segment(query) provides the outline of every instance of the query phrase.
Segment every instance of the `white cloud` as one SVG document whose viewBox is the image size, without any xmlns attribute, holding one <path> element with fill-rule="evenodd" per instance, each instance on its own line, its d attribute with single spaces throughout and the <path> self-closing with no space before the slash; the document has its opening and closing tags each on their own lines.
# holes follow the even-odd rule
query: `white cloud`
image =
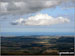
<svg viewBox="0 0 75 56">
<path fill-rule="evenodd" d="M 32 16 L 26 19 L 22 18 L 19 19 L 11 23 L 14 25 L 52 25 L 57 24 L 66 23 L 70 22 L 70 20 L 66 18 L 60 17 L 55 18 L 51 16 L 50 16 L 47 14 L 38 14 L 34 16 Z"/>
<path fill-rule="evenodd" d="M 24 0 L 26 1 L 18 1 L 4 2 L 0 2 L 1 4 L 0 3 L 1 7 L 0 5 L 1 9 L 2 9 L 4 10 L 1 12 L 5 13 L 3 11 L 6 11 L 7 9 L 7 13 L 17 13 L 15 12 L 24 13 L 30 13 L 38 11 L 44 8 L 48 8 L 56 6 L 58 3 L 59 5 L 59 1 L 46 0 L 42 1 L 43 0 L 36 0 L 38 1 L 34 0 L 30 0 L 32 1 Z M 5 4 L 8 3 L 8 5 Z M 10 0 L 8 0 L 8 1 L 9 1 Z"/>
<path fill-rule="evenodd" d="M 65 1 L 65 0 L 62 1 L 62 0 L 12 0 L 11 2 L 10 0 L 2 0 L 0 1 L 0 7 L 1 7 L 1 10 L 0 10 L 2 13 L 4 13 L 3 11 L 7 11 L 7 12 L 5 12 L 5 13 L 12 13 L 12 14 L 15 13 L 16 14 L 16 13 L 19 14 L 19 13 L 33 13 L 33 12 L 39 11 L 46 8 L 52 8 L 52 7 L 56 7 L 57 5 L 59 5 L 63 3 L 64 4 L 65 3 L 66 4 L 67 1 L 69 1 L 69 0 L 67 0 Z M 70 0 L 70 1 L 74 1 L 74 0 Z M 6 4 L 6 3 L 8 3 Z M 74 3 L 73 4 L 74 4 Z M 8 4 L 8 5 L 7 5 Z"/>
<path fill-rule="evenodd" d="M 7 8 L 8 4 L 7 2 L 0 2 L 0 12 L 7 12 Z"/>
<path fill-rule="evenodd" d="M 16 6 L 21 8 L 25 6 L 27 4 L 24 2 L 14 2 L 14 3 Z"/>
</svg>

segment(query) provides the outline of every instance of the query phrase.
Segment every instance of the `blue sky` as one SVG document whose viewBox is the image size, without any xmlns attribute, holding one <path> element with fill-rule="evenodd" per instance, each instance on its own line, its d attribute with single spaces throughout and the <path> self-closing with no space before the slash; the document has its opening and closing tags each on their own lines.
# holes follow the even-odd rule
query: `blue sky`
<svg viewBox="0 0 75 56">
<path fill-rule="evenodd" d="M 7 21 L 5 20 L 4 22 L 2 22 L 2 32 L 13 32 L 13 30 L 14 30 L 14 32 L 17 32 L 18 31 L 18 32 L 24 32 L 24 31 L 28 31 L 29 32 L 29 31 L 36 31 L 37 32 L 37 30 L 36 29 L 38 29 L 39 31 L 49 31 L 49 32 L 51 31 L 52 32 L 53 31 L 54 32 L 56 30 L 56 32 L 62 32 L 63 31 L 63 32 L 73 31 L 74 30 L 74 21 L 73 22 L 74 18 L 73 18 L 74 16 L 73 16 L 74 15 L 74 8 L 66 9 L 64 10 L 58 7 L 56 9 L 50 10 L 50 8 L 49 9 L 46 9 L 38 12 L 38 13 L 47 14 L 54 17 L 63 16 L 63 17 L 66 17 L 69 18 L 71 21 L 70 23 L 66 23 L 66 24 L 57 24 L 57 25 L 52 25 L 52 26 L 23 26 L 21 25 L 21 26 L 15 26 L 15 25 L 11 25 L 11 24 L 9 24 L 11 20 L 12 21 L 13 19 L 10 19 L 10 18 L 16 18 L 16 19 L 20 17 L 22 17 L 25 18 L 27 16 L 23 15 L 23 16 L 15 16 L 16 17 L 10 16 L 8 15 L 8 17 L 9 19 Z M 35 15 L 35 14 L 32 14 Z M 7 21 L 9 21 L 7 22 Z M 12 30 L 12 29 L 14 29 Z M 44 29 L 42 30 L 42 29 Z M 53 29 L 55 29 L 53 30 Z M 37 14 L 37 13 L 36 13 Z M 35 29 L 35 30 L 34 30 Z M 61 30 L 60 30 L 61 29 Z M 29 31 L 28 30 L 29 30 Z"/>
<path fill-rule="evenodd" d="M 1 16 L 0 19 L 1 17 L 0 21 L 1 27 L 1 32 L 74 32 L 74 26 L 75 28 L 74 21 L 74 8 L 65 8 L 65 9 L 60 6 L 57 6 L 53 8 L 46 8 L 36 12 L 27 14 L 20 15 L 16 15 L 8 14 L 4 16 Z M 17 19 L 22 18 L 26 19 L 31 16 L 34 16 L 39 13 L 42 14 L 48 14 L 48 15 L 56 18 L 57 17 L 61 17 L 59 16 L 67 18 L 71 21 L 69 23 L 57 24 L 49 26 L 33 26 L 19 25 L 11 25 L 11 22 L 17 20 Z M 3 18 L 3 19 L 2 20 L 2 18 Z"/>
</svg>

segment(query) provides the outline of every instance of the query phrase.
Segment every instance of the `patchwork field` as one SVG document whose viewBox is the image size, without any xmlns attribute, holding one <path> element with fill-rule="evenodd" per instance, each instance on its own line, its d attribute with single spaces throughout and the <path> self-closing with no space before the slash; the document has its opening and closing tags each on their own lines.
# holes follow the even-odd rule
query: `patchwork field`
<svg viewBox="0 0 75 56">
<path fill-rule="evenodd" d="M 72 36 L 15 36 L 17 37 L 13 36 L 15 37 L 1 37 L 1 54 L 4 55 L 51 55 L 58 56 L 59 54 L 59 52 L 74 52 L 74 37 Z"/>
</svg>

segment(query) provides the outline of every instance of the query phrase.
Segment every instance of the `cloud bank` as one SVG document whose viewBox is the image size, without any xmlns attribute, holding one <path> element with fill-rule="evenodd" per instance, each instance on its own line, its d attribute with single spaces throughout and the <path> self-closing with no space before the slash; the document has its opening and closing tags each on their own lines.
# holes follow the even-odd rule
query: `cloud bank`
<svg viewBox="0 0 75 56">
<path fill-rule="evenodd" d="M 16 13 L 14 14 L 18 13 L 16 14 L 23 13 L 31 13 L 42 10 L 42 9 L 49 8 L 56 7 L 56 6 L 68 1 L 73 1 L 74 3 L 74 0 L 1 0 L 0 3 L 0 13 L 13 13 L 11 14 Z M 73 5 L 72 4 L 72 6 L 73 6 Z"/>
<path fill-rule="evenodd" d="M 38 14 L 34 16 L 32 16 L 26 19 L 22 18 L 19 19 L 13 22 L 12 21 L 12 25 L 31 25 L 35 26 L 42 25 L 48 25 L 61 24 L 70 22 L 70 20 L 66 18 L 60 17 L 55 18 L 51 16 L 50 16 L 47 14 Z"/>
</svg>

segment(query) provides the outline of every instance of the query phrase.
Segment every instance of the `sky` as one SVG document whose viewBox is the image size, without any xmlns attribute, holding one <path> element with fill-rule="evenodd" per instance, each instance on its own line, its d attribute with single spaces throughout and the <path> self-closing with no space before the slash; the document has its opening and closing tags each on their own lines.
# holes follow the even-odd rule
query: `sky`
<svg viewBox="0 0 75 56">
<path fill-rule="evenodd" d="M 63 33 L 67 32 L 72 33 L 70 32 L 74 33 L 74 26 L 75 28 L 74 22 L 74 18 L 75 20 L 74 15 L 74 10 L 75 0 L 37 0 L 39 1 L 35 0 L 11 0 L 13 1 L 7 0 L 0 0 L 0 9 L 1 7 L 0 12 L 0 23 L 1 27 L 0 28 L 1 28 L 1 32 L 7 32 L 5 33 L 10 32 L 8 33 L 13 32 L 33 32 L 31 33 L 36 32 L 51 32 L 49 33 L 53 32 L 57 33 L 58 32 L 62 32 L 60 33 L 65 32 Z"/>
</svg>

